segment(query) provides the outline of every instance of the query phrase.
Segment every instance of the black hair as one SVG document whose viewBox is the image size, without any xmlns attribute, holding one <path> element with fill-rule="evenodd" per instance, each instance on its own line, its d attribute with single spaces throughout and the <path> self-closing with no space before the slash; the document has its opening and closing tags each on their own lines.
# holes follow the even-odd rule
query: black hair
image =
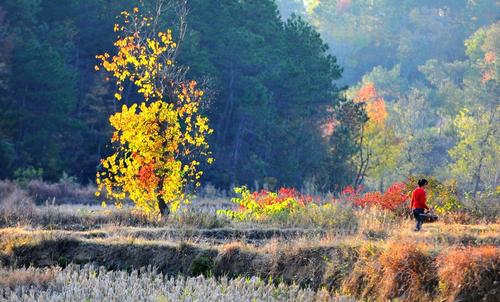
<svg viewBox="0 0 500 302">
<path fill-rule="evenodd" d="M 429 183 L 428 182 L 426 179 L 421 179 L 419 180 L 418 181 L 418 186 L 421 187 Z"/>
</svg>

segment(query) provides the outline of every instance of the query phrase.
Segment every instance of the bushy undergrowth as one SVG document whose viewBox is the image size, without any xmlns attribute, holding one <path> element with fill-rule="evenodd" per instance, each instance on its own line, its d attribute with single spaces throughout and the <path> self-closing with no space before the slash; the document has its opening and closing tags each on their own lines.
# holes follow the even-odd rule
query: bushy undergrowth
<svg viewBox="0 0 500 302">
<path fill-rule="evenodd" d="M 62 211 L 52 205 L 67 204 L 88 204 L 99 205 L 94 195 L 95 188 L 77 185 L 69 179 L 64 179 L 57 183 L 49 184 L 36 179 L 23 182 L 21 187 L 19 183 L 8 181 L 0 181 L 0 225 L 32 224 L 37 225 L 77 224 L 108 223 L 123 225 L 166 225 L 213 228 L 229 225 L 229 220 L 271 224 L 279 226 L 315 227 L 354 229 L 360 224 L 359 219 L 366 209 L 376 208 L 379 213 L 386 212 L 393 218 L 409 216 L 408 200 L 411 189 L 407 183 L 395 183 L 383 192 L 371 192 L 363 193 L 360 188 L 356 189 L 348 187 L 336 198 L 329 196 L 314 197 L 303 194 L 292 188 L 283 188 L 275 192 L 264 191 L 252 192 L 243 187 L 237 189 L 240 197 L 232 199 L 232 203 L 221 197 L 212 198 L 208 197 L 194 200 L 188 209 L 183 209 L 168 218 L 168 223 L 139 213 L 128 210 L 120 211 L 81 210 L 76 215 L 70 211 Z M 467 195 L 457 206 L 456 188 L 451 184 L 442 184 L 435 181 L 429 191 L 430 204 L 434 206 L 443 221 L 451 223 L 464 223 L 497 222 L 500 210 L 498 199 L 498 192 L 480 193 L 474 197 Z M 233 204 L 238 204 L 238 209 L 230 209 Z"/>
<path fill-rule="evenodd" d="M 320 202 L 311 196 L 302 194 L 294 189 L 286 188 L 282 188 L 275 192 L 263 190 L 259 192 L 251 192 L 245 187 L 235 188 L 235 192 L 241 196 L 234 198 L 231 201 L 239 206 L 237 210 L 218 210 L 217 213 L 228 217 L 236 221 L 251 222 L 255 222 L 283 226 L 306 227 L 321 227 L 331 229 L 342 229 L 349 232 L 357 229 L 357 221 L 354 209 L 350 205 L 339 202 Z"/>
<path fill-rule="evenodd" d="M 246 186 L 235 188 L 235 193 L 240 195 L 241 197 L 232 198 L 231 201 L 239 206 L 238 210 L 219 210 L 218 213 L 223 214 L 231 218 L 242 221 L 249 220 L 265 220 L 271 217 L 280 219 L 281 218 L 287 218 L 290 214 L 299 210 L 309 204 L 313 201 L 312 197 L 303 195 L 294 189 L 284 188 L 279 189 L 277 192 L 272 192 L 265 190 L 258 192 L 251 192 Z"/>
<path fill-rule="evenodd" d="M 357 225 L 351 214 L 368 209 L 375 209 L 379 212 L 389 213 L 394 219 L 412 217 L 410 206 L 411 194 L 414 187 L 414 179 L 409 179 L 408 181 L 393 183 L 384 191 L 363 192 L 363 187 L 354 188 L 348 185 L 336 198 L 328 197 L 315 197 L 303 194 L 292 188 L 282 188 L 275 192 L 265 190 L 254 192 L 245 187 L 236 188 L 235 192 L 240 196 L 231 200 L 239 208 L 220 210 L 216 212 L 236 221 L 248 221 L 300 226 L 304 224 L 320 227 L 337 227 L 347 221 L 354 221 L 353 225 Z M 481 193 L 473 198 L 465 194 L 465 200 L 460 200 L 455 180 L 440 182 L 434 178 L 430 178 L 428 193 L 428 205 L 445 221 L 463 223 L 496 222 L 498 219 L 500 208 L 498 201 L 498 192 L 489 194 Z"/>
<path fill-rule="evenodd" d="M 0 267 L 0 288 L 4 288 L 6 291 L 10 290 L 14 290 L 17 288 L 32 288 L 43 289 L 48 287 L 48 285 L 54 281 L 58 273 L 60 273 L 60 268 L 42 268 L 44 269 L 30 267 L 21 269 L 11 269 L 13 268 L 5 269 Z M 0 301 L 2 297 L 0 294 Z"/>
<path fill-rule="evenodd" d="M 285 225 L 296 226 L 309 227 L 311 226 L 337 230 L 341 230 L 345 233 L 352 233 L 358 230 L 358 220 L 355 214 L 355 210 L 349 205 L 341 203 L 326 203 L 322 205 L 310 204 L 299 210 L 291 213 L 288 218 L 283 221 L 277 220 Z"/>
<path fill-rule="evenodd" d="M 276 286 L 254 277 L 229 279 L 224 277 L 219 279 L 202 277 L 188 278 L 181 277 L 169 278 L 157 273 L 150 269 L 135 270 L 130 273 L 119 271 L 106 271 L 105 269 L 88 266 L 81 268 L 77 266 L 69 266 L 61 271 L 57 269 L 54 278 L 47 288 L 40 288 L 35 284 L 0 289 L 0 301 L 124 301 L 278 301 L 353 301 L 347 298 L 340 299 L 333 297 L 325 290 L 302 289 L 296 285 L 286 285 L 282 283 Z M 31 269 L 30 274 L 41 274 Z M 9 272 L 17 274 L 20 272 Z"/>
<path fill-rule="evenodd" d="M 404 181 L 403 182 L 395 183 L 390 186 L 383 192 L 378 191 L 362 193 L 362 188 L 354 188 L 350 186 L 346 187 L 341 193 L 341 198 L 350 202 L 354 205 L 362 208 L 369 207 L 376 207 L 398 213 L 403 214 L 408 207 L 405 204 L 409 197 L 408 196 L 407 185 Z"/>
<path fill-rule="evenodd" d="M 440 296 L 447 301 L 497 301 L 500 294 L 500 289 L 498 286 L 500 275 L 500 252 L 497 246 L 482 246 L 480 247 L 454 248 L 440 255 L 438 259 Z"/>
<path fill-rule="evenodd" d="M 466 195 L 464 201 L 464 212 L 468 213 L 470 216 L 475 217 L 488 221 L 494 221 L 499 219 L 500 215 L 500 187 L 497 187 L 497 190 L 493 192 L 492 191 L 486 192 L 480 192 L 475 196 L 470 195 Z"/>
<path fill-rule="evenodd" d="M 0 202 L 3 195 L 14 191 L 18 194 L 28 195 L 31 200 L 37 204 L 44 204 L 48 202 L 55 204 L 98 204 L 98 201 L 95 196 L 96 189 L 93 185 L 83 186 L 75 182 L 73 178 L 69 177 L 65 177 L 55 183 L 47 183 L 37 178 L 33 179 L 26 179 L 22 178 L 15 181 L 3 180 L 5 181 L 0 180 Z"/>
<path fill-rule="evenodd" d="M 88 186 L 83 186 L 69 180 L 64 179 L 56 183 L 49 183 L 38 180 L 32 180 L 27 183 L 25 188 L 28 193 L 34 200 L 38 204 L 42 204 L 48 201 L 52 203 L 61 204 L 98 204 L 98 200 L 95 195 L 96 188 L 90 185 Z"/>
</svg>

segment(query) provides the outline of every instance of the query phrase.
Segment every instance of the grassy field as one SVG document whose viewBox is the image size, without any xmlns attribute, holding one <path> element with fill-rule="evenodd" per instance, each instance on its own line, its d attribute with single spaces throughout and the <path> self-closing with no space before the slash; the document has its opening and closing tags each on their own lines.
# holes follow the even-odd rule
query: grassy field
<svg viewBox="0 0 500 302">
<path fill-rule="evenodd" d="M 234 301 L 237 296 L 243 301 L 352 301 L 361 300 L 440 301 L 494 301 L 498 295 L 500 252 L 500 224 L 496 222 L 468 224 L 438 222 L 424 225 L 424 231 L 417 233 L 412 231 L 413 221 L 395 217 L 389 213 L 373 209 L 336 209 L 336 216 L 315 218 L 310 221 L 336 220 L 341 222 L 314 224 L 303 220 L 248 222 L 231 221 L 214 213 L 214 208 L 230 206 L 224 198 L 199 200 L 196 212 L 192 208 L 179 211 L 165 220 L 149 219 L 128 208 L 120 209 L 78 205 L 55 205 L 37 206 L 24 211 L 3 211 L 0 220 L 0 259 L 2 267 L 0 274 L 1 300 L 12 301 L 44 300 L 67 301 L 133 300 L 146 295 L 152 301 Z"/>
<path fill-rule="evenodd" d="M 146 216 L 129 206 L 119 209 L 111 205 L 104 208 L 96 205 L 70 204 L 63 197 L 69 189 L 41 184 L 25 192 L 12 183 L 0 183 L 0 301 L 136 301 L 140 300 L 161 301 L 437 301 L 495 301 L 499 294 L 500 224 L 494 213 L 485 219 L 458 212 L 443 216 L 439 222 L 424 225 L 423 231 L 416 233 L 411 219 L 395 212 L 371 207 L 359 208 L 343 202 L 330 202 L 329 206 L 306 206 L 288 215 L 278 215 L 240 221 L 215 212 L 220 209 L 230 209 L 234 207 L 229 198 L 209 196 L 200 198 L 164 219 Z M 72 192 L 74 199 L 82 201 L 91 200 L 91 188 Z M 57 195 L 61 198 L 37 204 L 31 197 Z"/>
</svg>

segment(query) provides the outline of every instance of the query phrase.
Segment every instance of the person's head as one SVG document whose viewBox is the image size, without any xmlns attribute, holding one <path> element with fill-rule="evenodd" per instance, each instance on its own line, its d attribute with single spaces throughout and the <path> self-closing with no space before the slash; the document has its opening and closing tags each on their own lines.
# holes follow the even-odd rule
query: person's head
<svg viewBox="0 0 500 302">
<path fill-rule="evenodd" d="M 418 186 L 421 187 L 425 187 L 428 183 L 429 182 L 425 179 L 422 179 L 418 180 Z"/>
</svg>

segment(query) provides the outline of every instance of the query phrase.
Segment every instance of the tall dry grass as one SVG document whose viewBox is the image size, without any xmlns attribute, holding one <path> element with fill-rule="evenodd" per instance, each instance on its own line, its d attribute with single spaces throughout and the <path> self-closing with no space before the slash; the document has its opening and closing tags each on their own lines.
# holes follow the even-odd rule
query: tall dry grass
<svg viewBox="0 0 500 302">
<path fill-rule="evenodd" d="M 434 264 L 431 258 L 427 252 L 422 250 L 422 247 L 410 242 L 399 243 L 395 242 L 391 242 L 386 248 L 382 248 L 369 244 L 365 245 L 360 248 L 360 254 L 353 270 L 342 283 L 341 289 L 343 293 L 355 296 L 361 299 L 374 299 L 378 301 L 384 301 L 398 298 L 407 301 L 431 301 L 431 290 L 436 283 L 437 276 Z"/>
<path fill-rule="evenodd" d="M 26 190 L 30 196 L 32 196 L 34 200 L 37 204 L 42 204 L 48 201 L 58 204 L 99 204 L 99 200 L 95 195 L 96 187 L 92 185 L 84 186 L 71 181 L 65 181 L 63 180 L 56 183 L 49 183 L 38 180 L 32 180 L 26 184 Z"/>
<path fill-rule="evenodd" d="M 296 285 L 286 285 L 282 283 L 277 286 L 255 277 L 230 279 L 223 277 L 219 279 L 202 277 L 186 278 L 181 276 L 175 277 L 166 277 L 150 269 L 135 270 L 130 273 L 122 271 L 106 271 L 104 268 L 69 266 L 65 269 L 57 272 L 54 281 L 45 288 L 41 288 L 34 285 L 21 284 L 17 287 L 11 288 L 0 288 L 0 301 L 62 301 L 66 302 L 77 301 L 192 301 L 299 301 L 307 302 L 320 301 L 340 301 L 348 302 L 353 300 L 346 297 L 342 298 L 333 296 L 326 290 L 315 291 L 307 288 L 301 288 Z M 38 269 L 29 273 L 40 274 Z"/>
<path fill-rule="evenodd" d="M 35 205 L 30 195 L 14 183 L 9 181 L 0 181 L 0 226 L 2 221 L 10 221 L 12 222 L 21 220 L 24 221 L 31 219 L 35 210 Z"/>
<path fill-rule="evenodd" d="M 378 260 L 382 268 L 380 277 L 380 282 L 378 288 L 378 296 L 385 299 L 392 299 L 402 297 L 411 301 L 430 301 L 434 294 L 434 290 L 438 281 L 437 272 L 433 258 L 428 248 L 424 244 L 419 245 L 409 242 L 393 242 L 383 251 Z"/>
</svg>

